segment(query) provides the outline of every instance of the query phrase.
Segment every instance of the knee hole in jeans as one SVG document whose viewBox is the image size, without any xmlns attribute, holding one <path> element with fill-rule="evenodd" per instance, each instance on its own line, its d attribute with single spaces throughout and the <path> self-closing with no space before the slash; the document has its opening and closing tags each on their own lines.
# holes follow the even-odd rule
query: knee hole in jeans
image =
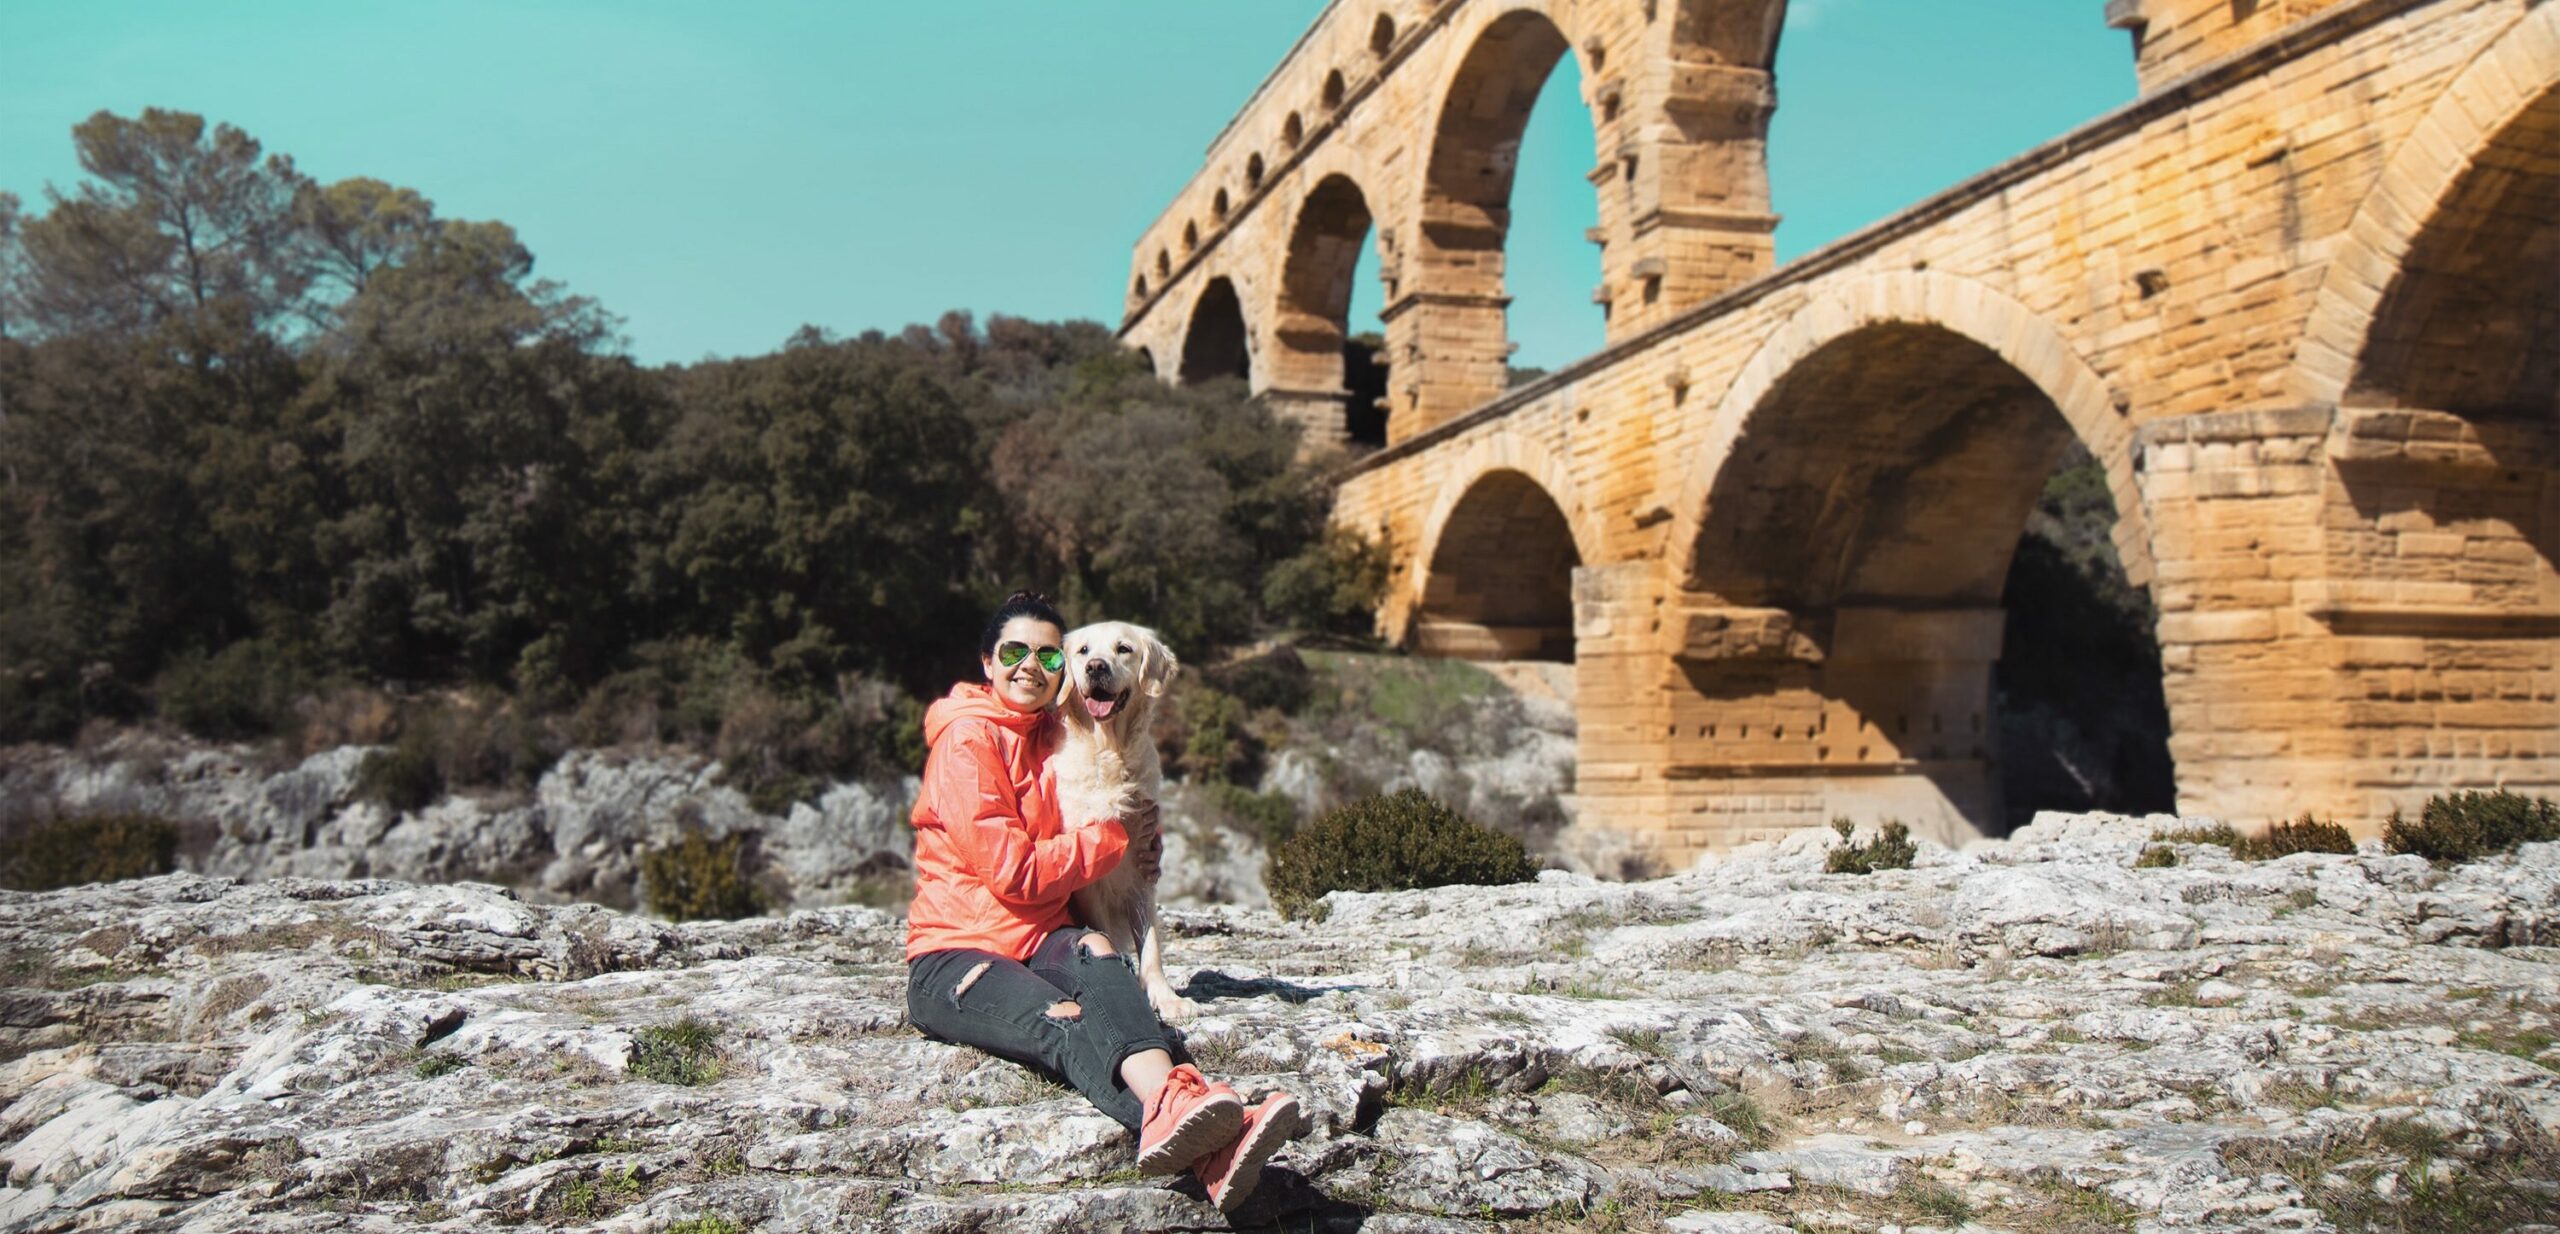
<svg viewBox="0 0 2560 1234">
<path fill-rule="evenodd" d="M 1082 1010 L 1081 1005 L 1073 1001 L 1060 1001 L 1049 1006 L 1044 1014 L 1052 1019 L 1070 1020 L 1081 1019 Z"/>
<path fill-rule="evenodd" d="M 1107 936 L 1098 932 L 1087 932 L 1079 941 L 1079 945 L 1087 955 L 1099 958 L 1116 956 L 1116 952 Z"/>
</svg>

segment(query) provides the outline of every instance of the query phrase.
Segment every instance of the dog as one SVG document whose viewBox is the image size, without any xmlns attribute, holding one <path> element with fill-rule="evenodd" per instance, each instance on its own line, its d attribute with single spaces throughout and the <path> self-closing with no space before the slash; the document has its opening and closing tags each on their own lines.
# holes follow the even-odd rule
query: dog
<svg viewBox="0 0 2560 1234">
<path fill-rule="evenodd" d="M 1150 732 L 1151 715 L 1179 669 L 1175 656 L 1151 630 L 1125 623 L 1107 622 L 1084 626 L 1066 634 L 1067 682 L 1060 706 L 1064 730 L 1056 762 L 1060 804 L 1067 819 L 1132 819 L 1160 797 L 1162 782 L 1160 758 Z M 1132 957 L 1152 1007 L 1167 1023 L 1185 1019 L 1198 1008 L 1176 992 L 1165 974 L 1154 877 L 1141 873 L 1135 860 L 1126 860 L 1103 878 L 1073 894 L 1071 908 L 1079 925 L 1107 936 L 1120 955 Z M 1151 813 L 1144 821 L 1128 821 L 1132 854 L 1159 841 L 1161 824 Z"/>
</svg>

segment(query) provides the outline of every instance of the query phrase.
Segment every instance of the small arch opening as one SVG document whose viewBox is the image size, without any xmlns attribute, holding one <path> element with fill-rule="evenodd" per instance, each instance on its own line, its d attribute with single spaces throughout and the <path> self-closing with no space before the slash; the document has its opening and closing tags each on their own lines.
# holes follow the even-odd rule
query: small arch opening
<svg viewBox="0 0 2560 1234">
<path fill-rule="evenodd" d="M 1381 14 L 1374 23 L 1370 39 L 1372 53 L 1383 59 L 1393 51 L 1397 34 L 1397 28 L 1391 15 Z"/>
<path fill-rule="evenodd" d="M 1147 278 L 1142 274 L 1135 279 L 1133 290 L 1134 296 L 1140 299 L 1146 298 L 1150 292 L 1150 285 Z"/>
<path fill-rule="evenodd" d="M 1249 379 L 1251 366 L 1247 329 L 1237 291 L 1229 278 L 1212 279 L 1196 304 L 1185 339 L 1180 372 L 1181 384 L 1192 385 L 1223 379 Z"/>
<path fill-rule="evenodd" d="M 1282 131 L 1282 142 L 1293 150 L 1303 142 L 1305 130 L 1301 114 L 1292 111 L 1286 117 Z"/>
<path fill-rule="evenodd" d="M 1169 278 L 1171 273 L 1171 259 L 1168 251 L 1160 249 L 1156 257 L 1156 270 L 1159 278 Z"/>
<path fill-rule="evenodd" d="M 1347 83 L 1345 77 L 1338 69 L 1329 73 L 1323 85 L 1321 100 L 1324 110 L 1329 113 L 1339 109 L 1343 102 L 1347 92 Z"/>
<path fill-rule="evenodd" d="M 1385 412 L 1379 407 L 1387 392 L 1383 342 L 1375 333 L 1353 335 L 1354 306 L 1366 278 L 1375 279 L 1374 220 L 1365 195 L 1350 178 L 1336 174 L 1323 180 L 1300 207 L 1285 260 L 1268 373 L 1275 387 L 1343 398 L 1343 439 L 1354 448 L 1384 445 Z"/>
<path fill-rule="evenodd" d="M 1222 187 L 1216 193 L 1213 199 L 1213 215 L 1216 220 L 1223 222 L 1228 218 L 1231 207 L 1230 193 Z"/>
<path fill-rule="evenodd" d="M 1460 659 L 1573 661 L 1572 573 L 1582 563 L 1566 515 L 1535 479 L 1516 470 L 1492 471 L 1470 487 L 1451 512 L 1435 547 L 1412 638 L 1420 654 Z"/>
<path fill-rule="evenodd" d="M 1245 173 L 1246 181 L 1250 189 L 1258 190 L 1262 187 L 1266 171 L 1266 165 L 1263 156 L 1257 153 L 1249 156 Z"/>
<path fill-rule="evenodd" d="M 1196 223 L 1186 222 L 1183 234 L 1183 247 L 1186 255 L 1196 252 L 1199 242 L 1199 230 Z"/>
</svg>

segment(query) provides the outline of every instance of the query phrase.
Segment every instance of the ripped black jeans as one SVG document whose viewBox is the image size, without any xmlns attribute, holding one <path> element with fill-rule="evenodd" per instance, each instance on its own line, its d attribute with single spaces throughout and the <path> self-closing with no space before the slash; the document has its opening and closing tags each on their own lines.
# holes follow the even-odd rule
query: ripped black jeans
<svg viewBox="0 0 2560 1234">
<path fill-rule="evenodd" d="M 933 1038 L 976 1047 L 1065 1079 L 1104 1113 L 1137 1132 L 1144 1113 L 1117 1073 L 1123 1060 L 1147 1050 L 1166 1050 L 1178 1061 L 1133 969 L 1119 955 L 1094 955 L 1079 943 L 1090 931 L 1071 926 L 1049 933 L 1027 963 L 976 950 L 957 949 L 926 953 L 911 960 L 907 1000 L 910 1022 Z M 1063 1000 L 1079 1004 L 1080 1016 L 1052 1017 L 1048 1009 Z M 983 964 L 987 969 L 972 982 L 968 978 Z"/>
</svg>

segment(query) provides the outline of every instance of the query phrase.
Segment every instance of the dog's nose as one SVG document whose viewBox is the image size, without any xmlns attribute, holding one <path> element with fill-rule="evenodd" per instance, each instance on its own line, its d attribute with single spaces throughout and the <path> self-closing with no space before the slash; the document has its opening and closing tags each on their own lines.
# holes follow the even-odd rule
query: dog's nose
<svg viewBox="0 0 2560 1234">
<path fill-rule="evenodd" d="M 1108 661 L 1099 657 L 1087 660 L 1086 671 L 1089 678 L 1102 679 L 1107 680 L 1111 675 L 1111 667 Z"/>
</svg>

